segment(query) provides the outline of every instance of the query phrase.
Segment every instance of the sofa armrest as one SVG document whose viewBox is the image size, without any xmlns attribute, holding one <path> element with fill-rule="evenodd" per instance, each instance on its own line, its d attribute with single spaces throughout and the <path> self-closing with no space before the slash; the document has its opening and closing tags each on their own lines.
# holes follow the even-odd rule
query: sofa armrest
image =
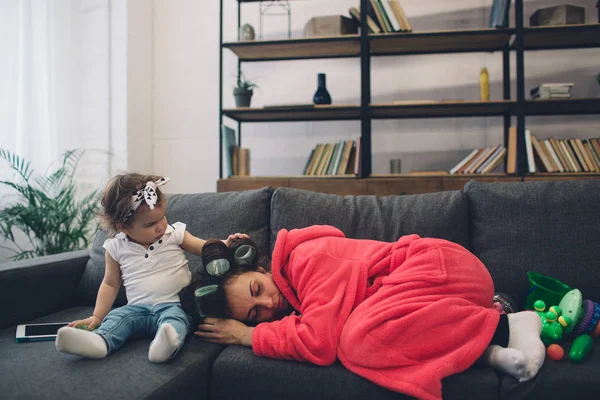
<svg viewBox="0 0 600 400">
<path fill-rule="evenodd" d="M 82 250 L 54 255 L 19 261 L 0 264 L 0 329 L 31 320 L 69 307 L 74 305 L 76 287 L 83 273 L 89 258 L 89 250 Z"/>
</svg>

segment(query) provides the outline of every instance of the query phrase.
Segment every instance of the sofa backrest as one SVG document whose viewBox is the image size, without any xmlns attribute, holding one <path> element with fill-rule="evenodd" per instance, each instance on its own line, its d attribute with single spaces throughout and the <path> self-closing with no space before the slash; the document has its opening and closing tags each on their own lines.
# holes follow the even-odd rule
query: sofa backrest
<svg viewBox="0 0 600 400">
<path fill-rule="evenodd" d="M 279 188 L 274 192 L 271 207 L 271 251 L 274 246 L 277 233 L 281 229 L 301 228 L 316 224 L 332 225 L 342 230 L 347 237 L 372 239 L 391 242 L 403 235 L 416 233 L 424 237 L 439 237 L 468 246 L 468 220 L 467 203 L 461 192 L 455 191 L 441 192 L 417 195 L 401 195 L 382 197 L 367 195 L 342 197 L 338 195 L 319 193 L 289 188 Z"/>
<path fill-rule="evenodd" d="M 534 271 L 559 280 L 570 286 L 581 290 L 585 298 L 600 300 L 600 245 L 598 240 L 600 229 L 600 215 L 598 208 L 600 201 L 600 180 L 558 181 L 486 184 L 472 181 L 467 184 L 464 191 L 468 200 L 471 241 L 471 250 L 480 258 L 490 271 L 495 283 L 496 291 L 508 293 L 522 308 L 529 288 L 527 271 Z"/>
<path fill-rule="evenodd" d="M 273 191 L 270 187 L 242 192 L 186 194 L 167 195 L 167 220 L 171 223 L 179 221 L 183 222 L 187 225 L 186 229 L 192 234 L 203 239 L 217 238 L 224 239 L 230 234 L 238 232 L 247 233 L 262 251 L 267 251 L 269 247 L 269 236 L 270 201 Z M 79 303 L 93 306 L 100 285 L 104 275 L 104 250 L 102 246 L 106 238 L 105 232 L 99 232 L 94 242 L 89 260 L 77 290 Z M 194 274 L 202 268 L 201 258 L 190 254 L 188 256 L 190 268 Z M 125 291 L 122 286 L 114 305 L 122 305 L 126 303 Z"/>
</svg>

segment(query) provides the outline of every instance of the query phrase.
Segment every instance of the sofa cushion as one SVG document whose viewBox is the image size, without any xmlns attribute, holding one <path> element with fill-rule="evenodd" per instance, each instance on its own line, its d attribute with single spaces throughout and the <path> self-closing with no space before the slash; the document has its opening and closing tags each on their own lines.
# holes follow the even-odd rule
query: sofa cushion
<svg viewBox="0 0 600 400">
<path fill-rule="evenodd" d="M 385 389 L 347 370 L 339 363 L 325 367 L 304 363 L 263 358 L 255 356 L 251 349 L 237 346 L 229 346 L 222 351 L 213 364 L 210 380 L 210 399 L 243 399 L 247 400 L 284 399 L 288 400 L 323 399 L 407 399 L 411 397 Z M 442 383 L 444 399 L 464 399 L 493 400 L 498 398 L 499 379 L 495 372 L 490 368 L 471 367 L 468 371 L 444 379 Z"/>
<path fill-rule="evenodd" d="M 473 181 L 466 184 L 465 191 L 469 204 L 469 216 L 471 236 L 471 249 L 489 269 L 494 280 L 497 291 L 508 293 L 514 298 L 519 307 L 523 307 L 529 286 L 526 272 L 531 270 L 560 280 L 570 286 L 581 290 L 585 298 L 600 300 L 600 281 L 597 277 L 600 248 L 598 241 L 600 218 L 597 207 L 600 202 L 600 180 L 581 181 L 557 181 L 485 184 Z"/>
<path fill-rule="evenodd" d="M 148 350 L 151 339 L 131 340 L 123 347 L 102 360 L 88 360 L 60 353 L 55 349 L 54 341 L 23 343 L 14 343 L 15 327 L 0 331 L 0 389 L 1 397 L 7 399 L 125 399 L 159 398 L 182 399 L 202 399 L 208 396 L 208 375 L 211 364 L 221 350 L 221 346 L 209 344 L 194 338 L 189 338 L 175 359 L 163 364 L 153 364 L 148 359 Z M 54 322 L 69 321 L 89 316 L 93 310 L 88 307 L 77 307 L 47 316 L 34 322 Z"/>
<path fill-rule="evenodd" d="M 215 238 L 224 239 L 230 234 L 238 232 L 247 233 L 263 251 L 268 250 L 269 240 L 269 234 L 270 202 L 273 189 L 269 188 L 239 192 L 188 194 L 167 195 L 167 218 L 170 223 L 181 221 L 187 225 L 187 229 L 191 234 L 204 239 Z M 106 237 L 105 233 L 99 232 L 94 242 L 90 258 L 78 289 L 81 304 L 91 305 L 95 303 L 97 292 L 104 275 L 104 250 L 102 246 Z M 194 273 L 201 269 L 201 257 L 188 254 L 190 268 Z M 122 287 L 115 305 L 121 305 L 126 303 L 125 293 Z"/>
<path fill-rule="evenodd" d="M 368 195 L 343 197 L 335 195 L 288 188 L 279 188 L 273 193 L 271 227 L 271 247 L 273 248 L 277 233 L 281 229 L 301 228 L 317 224 L 333 225 L 342 230 L 347 237 L 372 239 L 391 242 L 403 235 L 416 233 L 424 237 L 437 237 L 456 242 L 464 246 L 468 246 L 467 204 L 460 191 L 452 191 L 415 195 L 401 195 L 378 197 Z"/>
</svg>

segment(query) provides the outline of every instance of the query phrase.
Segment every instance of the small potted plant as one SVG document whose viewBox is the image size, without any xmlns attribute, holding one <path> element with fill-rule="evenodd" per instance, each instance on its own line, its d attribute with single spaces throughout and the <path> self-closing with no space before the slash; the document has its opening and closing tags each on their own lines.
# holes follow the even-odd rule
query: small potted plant
<svg viewBox="0 0 600 400">
<path fill-rule="evenodd" d="M 253 95 L 253 89 L 258 87 L 255 83 L 245 78 L 241 72 L 237 78 L 237 85 L 234 89 L 233 93 L 235 98 L 236 107 L 250 107 L 252 95 Z"/>
</svg>

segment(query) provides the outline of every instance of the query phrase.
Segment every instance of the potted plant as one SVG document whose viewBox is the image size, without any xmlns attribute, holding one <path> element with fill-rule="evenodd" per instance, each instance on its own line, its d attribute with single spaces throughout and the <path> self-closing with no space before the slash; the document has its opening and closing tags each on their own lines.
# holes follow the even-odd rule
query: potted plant
<svg viewBox="0 0 600 400">
<path fill-rule="evenodd" d="M 35 174 L 29 163 L 19 156 L 4 149 L 0 149 L 0 160 L 6 161 L 14 174 L 11 180 L 0 180 L 0 184 L 13 189 L 16 193 L 16 201 L 10 201 L 0 211 L 0 236 L 8 242 L 12 242 L 14 248 L 6 246 L 1 247 L 14 253 L 12 260 L 18 260 L 88 248 L 90 237 L 97 231 L 97 225 L 94 220 L 101 195 L 97 189 L 85 196 L 77 196 L 74 178 L 75 171 L 84 151 L 80 150 L 66 151 L 63 156 L 62 165 L 55 171 L 42 176 Z M 21 240 L 15 240 L 15 231 L 21 231 L 30 245 L 25 247 Z"/>
<path fill-rule="evenodd" d="M 237 78 L 237 85 L 234 89 L 233 93 L 235 98 L 236 107 L 250 107 L 252 95 L 253 95 L 253 89 L 258 87 L 255 83 L 245 78 L 241 72 L 240 72 Z"/>
</svg>

